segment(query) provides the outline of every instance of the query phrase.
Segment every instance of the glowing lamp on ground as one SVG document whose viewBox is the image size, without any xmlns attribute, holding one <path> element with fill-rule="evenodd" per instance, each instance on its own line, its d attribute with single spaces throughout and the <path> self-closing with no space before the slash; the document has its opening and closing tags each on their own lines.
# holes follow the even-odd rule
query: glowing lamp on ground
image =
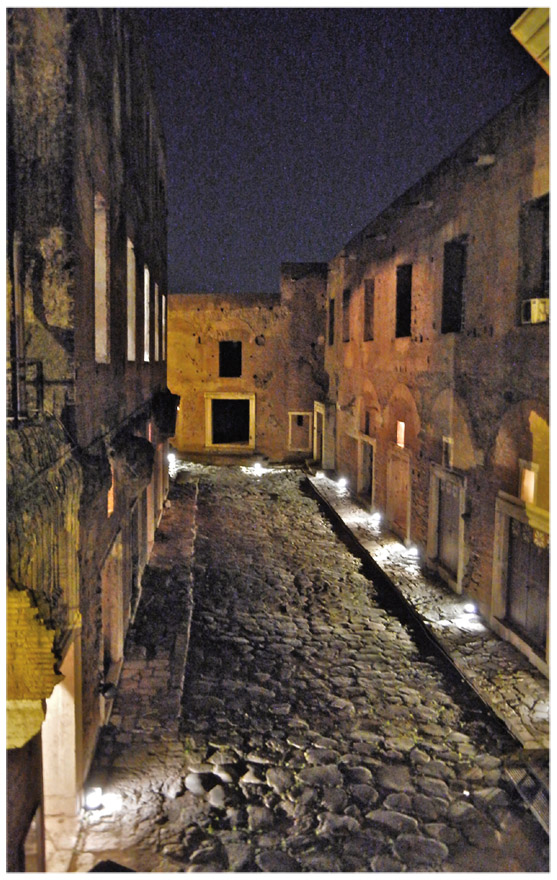
<svg viewBox="0 0 557 880">
<path fill-rule="evenodd" d="M 419 551 L 418 547 L 414 546 L 413 546 L 409 548 L 408 547 L 407 554 L 408 556 L 416 558 L 419 556 Z"/>
<path fill-rule="evenodd" d="M 96 810 L 101 808 L 103 804 L 102 791 L 102 787 L 93 787 L 86 792 L 85 799 L 85 808 L 89 810 Z"/>
<path fill-rule="evenodd" d="M 254 466 L 254 472 L 256 476 L 261 476 L 263 472 L 263 468 L 259 462 L 256 462 Z"/>
<path fill-rule="evenodd" d="M 348 485 L 348 482 L 346 478 L 341 477 L 337 482 L 337 485 L 340 490 L 346 490 Z"/>
<path fill-rule="evenodd" d="M 172 465 L 175 463 L 176 459 L 176 458 L 175 454 L 172 453 L 168 453 L 167 459 L 169 464 Z"/>
<path fill-rule="evenodd" d="M 473 603 L 467 603 L 464 607 L 464 612 L 470 614 L 475 614 L 477 610 L 476 605 Z"/>
</svg>

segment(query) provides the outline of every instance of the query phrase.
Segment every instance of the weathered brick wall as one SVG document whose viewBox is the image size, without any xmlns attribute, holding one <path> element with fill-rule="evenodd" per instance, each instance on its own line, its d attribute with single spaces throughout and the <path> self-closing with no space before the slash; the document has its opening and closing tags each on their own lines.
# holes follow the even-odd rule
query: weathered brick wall
<svg viewBox="0 0 557 880">
<path fill-rule="evenodd" d="M 375 464 L 375 502 L 384 510 L 387 502 L 387 460 L 396 440 L 396 420 L 406 422 L 406 445 L 411 455 L 411 539 L 425 548 L 428 532 L 431 463 L 442 465 L 442 436 L 453 437 L 454 469 L 465 478 L 470 517 L 464 524 L 468 561 L 462 586 L 478 599 L 483 612 L 490 611 L 495 499 L 499 490 L 518 494 L 518 457 L 540 464 L 540 504 L 547 504 L 548 466 L 547 436 L 548 366 L 548 324 L 520 325 L 521 270 L 520 213 L 524 204 L 548 192 L 548 82 L 542 79 L 356 236 L 330 264 L 327 297 L 335 315 L 335 344 L 325 346 L 325 362 L 330 384 L 329 398 L 337 407 L 337 467 L 356 475 L 355 445 L 344 438 L 363 427 L 349 414 L 373 410 L 370 434 L 377 440 Z M 466 235 L 467 259 L 464 286 L 463 326 L 459 333 L 441 333 L 444 243 Z M 412 299 L 409 337 L 396 337 L 396 267 L 412 263 Z M 362 340 L 365 280 L 374 278 L 374 340 Z M 350 341 L 343 341 L 343 295 L 350 294 Z M 521 408 L 522 416 L 507 423 L 509 409 Z M 491 165 L 476 165 L 478 156 L 495 156 Z M 528 421 L 535 412 L 541 419 L 533 428 Z"/>
</svg>

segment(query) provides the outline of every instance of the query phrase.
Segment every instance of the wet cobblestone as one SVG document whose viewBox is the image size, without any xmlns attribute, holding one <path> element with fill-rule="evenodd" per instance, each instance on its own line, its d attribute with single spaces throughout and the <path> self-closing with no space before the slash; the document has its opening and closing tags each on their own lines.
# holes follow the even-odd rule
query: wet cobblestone
<svg viewBox="0 0 557 880">
<path fill-rule="evenodd" d="M 506 731 L 491 719 L 401 618 L 384 607 L 377 589 L 319 511 L 316 501 L 301 490 L 302 474 L 276 468 L 257 476 L 252 469 L 185 466 L 178 472 L 171 509 L 161 523 L 167 560 L 152 561 L 150 577 L 167 609 L 166 620 L 144 614 L 130 644 L 111 724 L 103 733 L 92 777 L 114 803 L 85 816 L 71 868 L 84 871 L 105 857 L 141 871 L 172 872 L 255 871 L 275 872 L 344 871 L 547 871 L 547 838 L 502 779 L 502 758 L 517 747 Z M 191 573 L 194 605 L 180 722 L 172 682 L 181 677 L 179 651 L 180 611 L 172 612 L 173 579 L 178 573 L 185 583 Z M 194 555 L 186 541 L 172 552 L 173 535 L 179 535 L 180 510 L 191 517 L 193 489 L 197 486 Z"/>
</svg>

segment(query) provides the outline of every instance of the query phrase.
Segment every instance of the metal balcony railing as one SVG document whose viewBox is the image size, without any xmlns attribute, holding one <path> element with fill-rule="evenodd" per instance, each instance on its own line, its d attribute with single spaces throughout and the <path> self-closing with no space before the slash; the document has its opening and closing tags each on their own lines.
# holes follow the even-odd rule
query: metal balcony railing
<svg viewBox="0 0 557 880">
<path fill-rule="evenodd" d="M 44 398 L 44 389 L 43 366 L 42 361 L 36 360 L 10 359 L 7 365 L 7 418 L 16 422 L 35 418 L 43 412 Z"/>
</svg>

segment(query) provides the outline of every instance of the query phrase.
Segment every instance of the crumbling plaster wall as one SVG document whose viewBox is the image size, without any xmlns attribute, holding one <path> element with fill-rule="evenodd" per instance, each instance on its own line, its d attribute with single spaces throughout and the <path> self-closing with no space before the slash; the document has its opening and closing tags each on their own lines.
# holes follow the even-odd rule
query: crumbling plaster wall
<svg viewBox="0 0 557 880">
<path fill-rule="evenodd" d="M 407 388 L 420 419 L 420 432 L 407 443 L 411 453 L 412 539 L 424 547 L 427 539 L 431 463 L 441 464 L 442 435 L 455 436 L 455 468 L 466 475 L 470 517 L 466 523 L 466 543 L 470 551 L 464 587 L 478 599 L 483 610 L 489 609 L 494 530 L 494 507 L 498 490 L 504 488 L 492 469 L 493 448 L 508 408 L 526 401 L 542 416 L 548 399 L 548 325 L 521 326 L 518 319 L 519 259 L 519 212 L 523 204 L 548 192 L 548 82 L 542 79 L 357 235 L 330 264 L 328 299 L 335 311 L 335 342 L 326 346 L 325 363 L 330 381 L 330 398 L 337 406 L 337 466 L 357 481 L 356 443 L 343 441 L 343 434 L 352 437 L 363 428 L 358 416 L 366 398 L 365 383 L 371 381 L 380 407 L 372 428 L 376 441 L 376 504 L 385 510 L 387 457 L 396 440 L 393 425 L 385 416 L 394 390 L 400 382 Z M 467 262 L 464 286 L 464 324 L 461 333 L 441 334 L 444 243 L 460 236 L 467 236 Z M 395 338 L 397 265 L 412 263 L 411 335 Z M 365 278 L 375 278 L 374 341 L 362 341 Z M 342 299 L 345 290 L 350 290 L 350 342 L 342 342 Z M 495 155 L 494 164 L 481 167 L 475 164 L 478 155 Z M 397 418 L 408 419 L 401 407 Z M 535 439 L 530 431 L 529 450 Z"/>
</svg>

